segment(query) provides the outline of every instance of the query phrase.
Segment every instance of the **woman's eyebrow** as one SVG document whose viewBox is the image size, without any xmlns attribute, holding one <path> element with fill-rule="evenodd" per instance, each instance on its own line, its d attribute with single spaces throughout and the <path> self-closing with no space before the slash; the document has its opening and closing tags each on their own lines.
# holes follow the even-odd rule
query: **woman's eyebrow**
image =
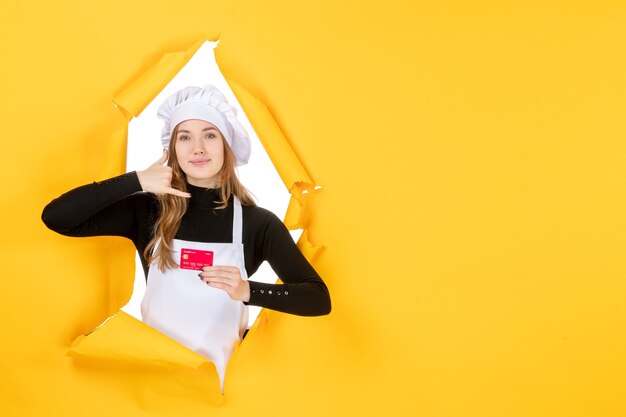
<svg viewBox="0 0 626 417">
<path fill-rule="evenodd" d="M 204 133 L 204 131 L 213 130 L 217 130 L 217 128 L 213 127 L 207 127 L 202 130 Z M 182 130 L 178 130 L 178 133 L 192 133 L 188 130 L 186 130 L 180 129 Z"/>
</svg>

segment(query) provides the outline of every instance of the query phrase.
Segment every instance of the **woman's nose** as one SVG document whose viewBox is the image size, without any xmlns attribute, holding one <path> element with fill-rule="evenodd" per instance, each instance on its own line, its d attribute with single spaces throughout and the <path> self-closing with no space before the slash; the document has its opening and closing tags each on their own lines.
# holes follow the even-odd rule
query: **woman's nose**
<svg viewBox="0 0 626 417">
<path fill-rule="evenodd" d="M 194 154 L 201 154 L 205 152 L 204 145 L 202 141 L 203 140 L 194 140 L 193 145 L 193 150 Z"/>
</svg>

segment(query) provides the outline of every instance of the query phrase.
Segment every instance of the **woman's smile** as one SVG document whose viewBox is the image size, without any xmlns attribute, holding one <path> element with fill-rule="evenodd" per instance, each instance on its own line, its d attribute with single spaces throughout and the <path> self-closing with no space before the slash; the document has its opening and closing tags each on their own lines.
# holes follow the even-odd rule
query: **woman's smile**
<svg viewBox="0 0 626 417">
<path fill-rule="evenodd" d="M 195 159 L 190 161 L 193 165 L 197 166 L 201 166 L 211 161 L 211 159 L 207 159 L 205 158 L 203 159 Z"/>
</svg>

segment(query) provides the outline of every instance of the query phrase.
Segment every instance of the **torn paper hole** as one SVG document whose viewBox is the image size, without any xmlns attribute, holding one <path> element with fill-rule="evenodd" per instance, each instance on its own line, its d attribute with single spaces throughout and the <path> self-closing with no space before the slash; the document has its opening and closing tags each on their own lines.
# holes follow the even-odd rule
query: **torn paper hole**
<svg viewBox="0 0 626 417">
<path fill-rule="evenodd" d="M 130 121 L 128 130 L 127 171 L 143 170 L 162 155 L 161 135 L 162 121 L 156 117 L 158 107 L 170 95 L 187 86 L 203 86 L 209 84 L 215 85 L 238 110 L 238 117 L 248 132 L 252 143 L 252 151 L 249 163 L 238 168 L 238 174 L 243 184 L 254 196 L 258 205 L 275 213 L 279 218 L 284 219 L 289 202 L 290 195 L 245 114 L 220 71 L 215 59 L 214 50 L 219 42 L 205 42 L 181 70 L 145 108 L 141 113 Z M 134 290 L 129 303 L 121 309 L 141 321 L 140 305 L 146 288 L 145 276 L 137 254 Z M 267 263 L 263 263 L 251 279 L 268 283 L 276 283 L 277 277 Z M 261 310 L 261 307 L 249 306 L 249 327 L 253 324 Z"/>
<path fill-rule="evenodd" d="M 311 218 L 309 202 L 321 187 L 315 185 L 273 117 L 261 100 L 253 96 L 245 89 L 232 81 L 221 76 L 205 81 L 205 78 L 190 78 L 179 82 L 189 63 L 195 62 L 196 56 L 204 58 L 204 68 L 217 67 L 213 53 L 215 43 L 200 41 L 185 51 L 165 54 L 155 66 L 139 77 L 126 89 L 115 98 L 115 104 L 126 119 L 150 113 L 150 102 L 160 103 L 159 92 L 165 96 L 187 85 L 216 84 L 233 104 L 238 102 L 244 110 L 241 114 L 241 121 L 247 124 L 249 120 L 254 128 L 248 127 L 251 134 L 256 132 L 263 146 L 253 143 L 253 154 L 261 155 L 267 152 L 281 180 L 281 186 L 270 185 L 271 189 L 286 189 L 291 196 L 283 219 L 289 230 L 302 229 L 300 236 L 296 236 L 300 248 L 305 257 L 312 262 L 322 247 L 311 242 L 306 231 L 306 226 Z M 75 339 L 68 354 L 86 359 L 103 359 L 161 366 L 188 367 L 199 369 L 207 364 L 208 360 L 183 346 L 122 311 L 118 311 L 89 334 Z M 102 155 L 105 160 L 118 161 L 123 151 L 120 145 L 125 137 L 126 129 L 111 132 L 111 140 L 108 147 L 104 149 Z M 144 137 L 155 137 L 151 143 L 156 143 L 154 153 L 143 150 L 149 157 L 149 165 L 162 153 L 159 142 L 160 126 Z M 267 330 L 270 325 L 266 315 L 260 315 L 250 333 L 260 328 Z M 260 191 L 252 186 L 246 176 L 246 167 L 240 167 L 241 181 L 259 197 Z M 118 296 L 110 301 L 116 309 L 125 301 Z M 273 204 L 264 202 L 259 198 L 259 204 L 271 210 Z M 147 164 L 136 166 L 129 164 L 128 169 L 143 169 Z M 146 283 L 142 273 L 137 283 Z M 133 152 L 129 143 L 128 152 Z M 248 170 L 257 174 L 248 166 Z M 253 278 L 258 279 L 256 273 Z"/>
</svg>

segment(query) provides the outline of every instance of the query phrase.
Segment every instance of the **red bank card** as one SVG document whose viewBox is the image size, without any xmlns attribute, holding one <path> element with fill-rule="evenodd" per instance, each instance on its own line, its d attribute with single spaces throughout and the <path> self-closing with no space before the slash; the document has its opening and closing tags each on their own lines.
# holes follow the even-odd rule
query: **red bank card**
<svg viewBox="0 0 626 417">
<path fill-rule="evenodd" d="M 182 248 L 181 253 L 180 263 L 179 264 L 181 269 L 197 270 L 201 270 L 205 266 L 213 266 L 213 259 L 214 251 L 208 251 L 192 249 Z"/>
</svg>

